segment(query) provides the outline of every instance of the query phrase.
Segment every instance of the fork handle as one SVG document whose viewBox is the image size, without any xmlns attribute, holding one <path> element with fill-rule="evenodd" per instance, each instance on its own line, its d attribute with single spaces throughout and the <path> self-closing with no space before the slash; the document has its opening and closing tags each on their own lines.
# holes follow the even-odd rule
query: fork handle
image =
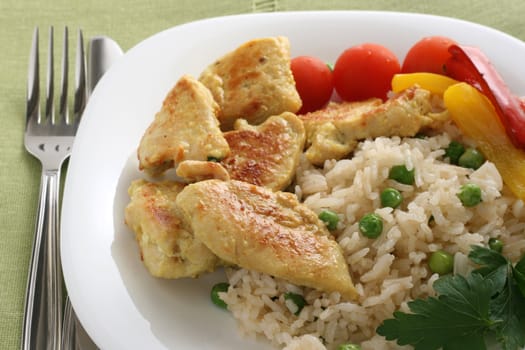
<svg viewBox="0 0 525 350">
<path fill-rule="evenodd" d="M 60 349 L 62 313 L 62 293 L 63 287 L 59 248 L 59 229 L 58 231 L 60 169 L 44 169 L 42 173 L 34 239 L 26 293 L 22 340 L 22 350 L 44 349 L 53 350 Z"/>
</svg>

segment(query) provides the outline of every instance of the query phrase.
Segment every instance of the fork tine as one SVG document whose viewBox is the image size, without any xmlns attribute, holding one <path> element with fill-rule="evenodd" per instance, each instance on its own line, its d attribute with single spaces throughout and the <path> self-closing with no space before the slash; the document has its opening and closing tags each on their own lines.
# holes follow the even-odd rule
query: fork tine
<svg viewBox="0 0 525 350">
<path fill-rule="evenodd" d="M 54 119 L 54 37 L 53 39 L 54 30 L 52 26 L 50 26 L 49 31 L 49 44 L 48 53 L 47 76 L 46 94 L 45 111 L 45 121 L 53 123 Z"/>
<path fill-rule="evenodd" d="M 68 76 L 69 72 L 68 55 L 69 48 L 68 47 L 68 28 L 69 27 L 65 26 L 64 31 L 63 47 L 62 58 L 62 65 L 61 88 L 59 104 L 59 122 L 66 122 L 68 119 L 68 111 L 67 107 L 68 97 Z"/>
<path fill-rule="evenodd" d="M 74 104 L 74 122 L 78 123 L 85 106 L 87 97 L 86 82 L 86 66 L 84 50 L 84 43 L 82 31 L 79 28 L 78 35 L 76 57 L 75 87 Z"/>
<path fill-rule="evenodd" d="M 26 106 L 26 123 L 32 119 L 38 122 L 39 114 L 39 34 L 38 27 L 36 27 L 33 34 L 32 43 L 30 54 L 28 74 Z"/>
</svg>

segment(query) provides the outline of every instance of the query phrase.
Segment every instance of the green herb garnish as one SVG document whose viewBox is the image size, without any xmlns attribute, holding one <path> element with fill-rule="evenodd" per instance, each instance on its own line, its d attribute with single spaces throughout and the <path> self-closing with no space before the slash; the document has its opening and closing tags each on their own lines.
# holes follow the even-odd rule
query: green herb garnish
<svg viewBox="0 0 525 350">
<path fill-rule="evenodd" d="M 433 284 L 438 296 L 415 300 L 408 303 L 411 313 L 395 312 L 394 318 L 385 320 L 377 329 L 378 334 L 385 336 L 387 340 L 396 340 L 399 345 L 413 345 L 416 350 L 430 350 L 442 348 L 446 350 L 467 349 L 486 349 L 485 337 L 492 334 L 504 350 L 517 350 L 525 347 L 525 255 L 515 266 L 498 252 L 484 247 L 474 246 L 468 257 L 480 267 L 466 276 L 443 276 Z"/>
<path fill-rule="evenodd" d="M 303 296 L 299 294 L 291 292 L 288 292 L 284 294 L 285 304 L 290 311 L 291 312 L 295 315 L 299 315 L 301 311 L 307 303 Z"/>
<path fill-rule="evenodd" d="M 220 162 L 221 160 L 220 158 L 212 156 L 208 156 L 207 159 L 208 162 Z"/>
</svg>

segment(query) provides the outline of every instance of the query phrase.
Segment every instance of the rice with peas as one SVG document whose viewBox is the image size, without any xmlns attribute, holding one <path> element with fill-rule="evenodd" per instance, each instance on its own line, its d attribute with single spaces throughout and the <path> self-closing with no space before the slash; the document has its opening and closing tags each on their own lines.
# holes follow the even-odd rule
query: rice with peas
<svg viewBox="0 0 525 350">
<path fill-rule="evenodd" d="M 439 276 L 431 272 L 427 264 L 429 254 L 442 248 L 455 256 L 455 270 L 464 273 L 469 270 L 468 255 L 471 245 L 487 244 L 489 237 L 497 237 L 504 242 L 503 254 L 515 262 L 525 251 L 525 208 L 523 202 L 515 198 L 505 186 L 495 166 L 487 161 L 477 171 L 452 165 L 444 157 L 444 150 L 452 140 L 461 137 L 456 129 L 450 125 L 440 134 L 423 138 L 382 137 L 361 142 L 350 159 L 326 162 L 323 168 L 316 168 L 303 159 L 297 172 L 295 192 L 304 203 L 317 213 L 327 208 L 337 213 L 340 219 L 337 230 L 332 231 L 342 249 L 360 297 L 352 302 L 341 299 L 338 293 L 327 293 L 293 285 L 285 281 L 260 273 L 243 269 L 227 269 L 227 275 L 231 288 L 221 296 L 238 322 L 241 333 L 246 336 L 267 338 L 278 348 L 289 350 L 334 349 L 340 344 L 350 342 L 361 344 L 363 349 L 405 349 L 392 342 L 388 342 L 375 333 L 376 327 L 398 309 L 408 313 L 407 300 L 435 295 L 431 285 Z M 380 215 L 384 224 L 382 234 L 376 239 L 365 238 L 358 230 L 358 221 L 363 215 L 373 212 Z M 457 196 L 460 186 L 467 183 L 475 183 L 482 189 L 482 202 L 475 207 L 465 208 Z M 405 164 L 408 169 L 415 169 L 415 185 L 404 185 L 387 178 L 391 166 Z M 397 188 L 405 198 L 397 209 L 381 208 L 380 193 L 386 187 Z M 287 307 L 283 296 L 287 291 L 303 295 L 307 304 L 298 315 L 294 315 Z"/>
</svg>

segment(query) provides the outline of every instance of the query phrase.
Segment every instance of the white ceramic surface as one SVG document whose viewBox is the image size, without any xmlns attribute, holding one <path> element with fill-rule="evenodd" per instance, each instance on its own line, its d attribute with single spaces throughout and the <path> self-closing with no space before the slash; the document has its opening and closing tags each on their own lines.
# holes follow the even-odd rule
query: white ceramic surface
<svg viewBox="0 0 525 350">
<path fill-rule="evenodd" d="M 141 264 L 135 239 L 123 223 L 123 210 L 128 201 L 127 188 L 131 180 L 142 176 L 136 169 L 136 148 L 143 133 L 160 107 L 167 92 L 181 75 L 188 73 L 197 76 L 209 63 L 246 41 L 258 37 L 284 35 L 290 39 L 292 56 L 303 54 L 314 55 L 332 63 L 345 48 L 364 42 L 375 42 L 387 46 L 402 59 L 410 46 L 423 36 L 442 35 L 451 37 L 461 43 L 480 47 L 490 58 L 514 92 L 521 95 L 525 94 L 525 74 L 515 74 L 525 61 L 525 44 L 509 35 L 475 24 L 443 17 L 387 12 L 289 12 L 224 17 L 195 22 L 171 28 L 145 40 L 129 51 L 103 78 L 97 86 L 86 109 L 70 161 L 63 202 L 61 246 L 64 276 L 72 303 L 81 321 L 96 343 L 103 349 L 270 349 L 266 343 L 244 339 L 238 335 L 235 322 L 229 314 L 213 306 L 209 299 L 209 290 L 214 283 L 225 279 L 221 271 L 194 280 L 188 279 L 171 281 L 152 278 Z"/>
</svg>

